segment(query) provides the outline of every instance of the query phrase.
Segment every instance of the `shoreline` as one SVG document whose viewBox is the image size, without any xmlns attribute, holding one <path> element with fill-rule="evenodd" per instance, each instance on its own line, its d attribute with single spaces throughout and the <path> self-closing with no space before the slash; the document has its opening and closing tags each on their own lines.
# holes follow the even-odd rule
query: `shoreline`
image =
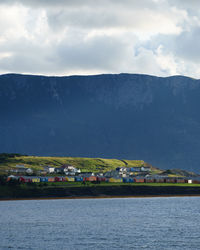
<svg viewBox="0 0 200 250">
<path fill-rule="evenodd" d="M 62 197 L 47 197 L 29 198 L 7 198 L 1 199 L 0 197 L 0 202 L 5 201 L 18 201 L 35 200 L 61 200 L 65 199 L 69 200 L 74 199 L 112 199 L 134 198 L 134 199 L 141 198 L 171 198 L 192 197 L 200 197 L 200 193 L 199 195 L 195 194 L 188 195 L 182 194 L 184 195 L 141 195 L 135 196 L 137 195 L 123 196 L 122 195 L 116 196 L 117 195 L 113 196 L 80 196 Z"/>
<path fill-rule="evenodd" d="M 113 198 L 143 198 L 166 197 L 181 197 L 200 196 L 200 187 L 180 186 L 144 186 L 146 185 L 136 186 L 130 185 L 116 186 L 95 186 L 73 187 L 42 187 L 16 186 L 11 187 L 5 186 L 0 189 L 0 201 L 9 200 L 34 200 L 57 199 L 90 199 Z"/>
</svg>

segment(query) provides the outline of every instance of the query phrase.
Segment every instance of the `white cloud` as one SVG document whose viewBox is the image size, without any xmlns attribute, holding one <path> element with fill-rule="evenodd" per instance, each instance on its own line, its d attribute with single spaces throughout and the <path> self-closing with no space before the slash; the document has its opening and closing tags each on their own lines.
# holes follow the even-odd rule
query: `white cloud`
<svg viewBox="0 0 200 250">
<path fill-rule="evenodd" d="M 12 6 L 10 7 L 6 6 L 2 6 L 4 7 L 0 7 L 0 34 L 1 40 L 13 39 L 17 39 L 21 36 L 26 36 L 27 34 L 25 28 L 26 21 L 28 16 L 27 15 L 27 8 L 20 6 L 22 7 Z"/>
<path fill-rule="evenodd" d="M 179 23 L 186 17 L 186 13 L 183 11 L 179 11 L 174 8 L 167 11 L 161 11 L 157 12 L 152 9 L 125 9 L 109 9 L 111 8 L 97 9 L 86 8 L 78 9 L 72 9 L 64 8 L 61 10 L 51 10 L 47 11 L 47 15 L 48 19 L 50 25 L 54 31 L 62 29 L 69 27 L 80 28 L 86 30 L 104 30 L 115 29 L 119 31 L 126 30 L 130 32 L 146 32 L 150 34 L 155 34 L 159 33 L 168 34 L 175 34 L 180 33 L 182 29 Z"/>
<path fill-rule="evenodd" d="M 133 73 L 142 73 L 160 75 L 166 75 L 181 74 L 198 77 L 200 73 L 200 47 L 198 42 L 200 37 L 200 20 L 198 12 L 199 1 L 192 0 L 189 5 L 187 0 L 143 0 L 139 1 L 133 0 L 104 0 L 98 1 L 88 0 L 84 1 L 78 0 L 71 1 L 67 0 L 20 0 L 1 0 L 0 5 L 0 73 L 13 72 L 56 75 L 73 74 L 114 73 L 126 72 Z"/>
</svg>

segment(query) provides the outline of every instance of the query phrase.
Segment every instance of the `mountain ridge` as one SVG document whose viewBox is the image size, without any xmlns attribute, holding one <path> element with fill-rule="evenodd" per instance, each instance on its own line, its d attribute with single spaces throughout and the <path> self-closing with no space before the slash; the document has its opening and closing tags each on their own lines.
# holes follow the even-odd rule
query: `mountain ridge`
<svg viewBox="0 0 200 250">
<path fill-rule="evenodd" d="M 178 75 L 160 76 L 154 75 L 142 73 L 126 73 L 120 72 L 122 73 L 102 73 L 98 74 L 78 75 L 75 74 L 71 75 L 52 75 L 38 74 L 20 73 L 8 73 L 0 74 L 0 78 L 2 76 L 17 76 L 36 77 L 53 78 L 62 78 L 79 77 L 86 77 L 109 76 L 129 75 L 140 76 L 144 76 L 160 78 L 166 79 L 167 78 L 173 78 L 175 77 L 186 78 L 194 80 L 200 80 L 200 78 L 195 78 L 190 76 L 182 75 Z"/>
</svg>

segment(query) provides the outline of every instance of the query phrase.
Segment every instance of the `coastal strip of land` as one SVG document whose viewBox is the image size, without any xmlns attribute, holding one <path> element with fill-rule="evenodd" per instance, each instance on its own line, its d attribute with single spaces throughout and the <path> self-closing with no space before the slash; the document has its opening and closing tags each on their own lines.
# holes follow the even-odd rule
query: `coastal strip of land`
<svg viewBox="0 0 200 250">
<path fill-rule="evenodd" d="M 75 186 L 30 186 L 26 185 L 12 186 L 0 186 L 0 200 L 30 199 L 52 199 L 61 198 L 59 199 L 68 198 L 70 199 L 75 198 L 111 198 L 134 197 L 158 197 L 181 196 L 200 196 L 200 185 L 194 185 L 190 186 L 189 184 L 185 185 L 176 184 L 172 185 L 148 185 L 144 184 L 138 185 L 129 185 L 105 185 Z"/>
</svg>

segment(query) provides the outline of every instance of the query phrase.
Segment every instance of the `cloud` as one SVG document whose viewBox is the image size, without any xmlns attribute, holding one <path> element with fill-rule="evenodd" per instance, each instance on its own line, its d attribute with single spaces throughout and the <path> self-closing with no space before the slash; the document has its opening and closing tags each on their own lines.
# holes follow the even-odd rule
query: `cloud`
<svg viewBox="0 0 200 250">
<path fill-rule="evenodd" d="M 73 6 L 78 7 L 85 6 L 100 7 L 104 6 L 106 7 L 110 5 L 125 6 L 131 7 L 130 6 L 137 8 L 141 8 L 148 7 L 153 5 L 156 6 L 157 2 L 158 1 L 141 0 L 143 1 L 131 0 L 122 0 L 124 1 L 118 0 L 95 0 L 97 1 L 89 0 L 83 0 L 85 1 L 79 0 L 72 0 L 74 1 L 68 0 L 56 0 L 58 1 L 52 0 L 1 0 L 1 4 L 8 5 L 12 5 L 17 3 L 20 4 L 28 6 L 41 7 L 61 7 L 68 6 L 66 7 Z M 165 1 L 160 0 L 163 2 Z"/>
<path fill-rule="evenodd" d="M 132 0 L 103 0 L 99 1 L 87 0 L 56 0 L 1 0 L 0 5 L 0 73 L 13 72 L 55 75 L 74 74 L 113 73 L 127 72 L 132 73 L 142 73 L 159 75 L 188 74 L 199 78 L 200 58 L 200 46 L 198 42 L 200 35 L 200 20 L 198 12 L 199 1 L 193 0 L 189 2 L 185 0 L 144 0 L 140 1 Z"/>
<path fill-rule="evenodd" d="M 156 0 L 144 0 L 140 1 L 132 0 L 126 0 L 122 1 L 118 0 L 105 0 L 97 1 L 89 0 L 83 1 L 77 0 L 71 1 L 65 0 L 52 1 L 54 0 L 32 0 L 34 1 L 28 0 L 1 0 L 0 6 L 4 7 L 9 5 L 23 8 L 29 8 L 31 11 L 30 15 L 34 14 L 34 12 L 43 9 L 45 12 L 48 20 L 48 24 L 56 31 L 56 29 L 64 29 L 67 27 L 71 27 L 91 30 L 92 29 L 100 29 L 107 30 L 112 28 L 129 30 L 130 31 L 139 31 L 159 33 L 177 33 L 181 32 L 181 26 L 179 25 L 186 16 L 185 10 L 179 10 L 168 5 L 166 1 L 161 0 L 159 5 Z M 17 20 L 17 18 L 13 18 L 13 20 Z"/>
<path fill-rule="evenodd" d="M 185 18 L 185 14 L 183 11 L 179 11 L 175 9 L 168 11 L 156 12 L 155 10 L 143 9 L 136 10 L 134 9 L 123 9 L 119 8 L 113 9 L 108 8 L 96 9 L 87 8 L 83 9 L 74 9 L 50 10 L 47 12 L 47 16 L 50 27 L 55 31 L 69 27 L 79 28 L 87 30 L 95 29 L 96 30 L 105 30 L 114 29 L 119 31 L 126 30 L 132 32 L 136 31 L 140 32 L 157 33 L 170 34 L 176 33 L 180 33 L 182 29 L 179 24 L 181 20 Z"/>
<path fill-rule="evenodd" d="M 191 32 L 184 32 L 175 38 L 174 46 L 173 47 L 173 51 L 175 55 L 183 59 L 184 60 L 190 61 L 196 63 L 200 63 L 200 42 L 199 44 L 200 38 L 200 28 L 199 26 L 195 26 L 189 31 Z"/>
<path fill-rule="evenodd" d="M 169 3 L 172 5 L 176 6 L 181 9 L 185 9 L 192 10 L 196 12 L 196 11 L 200 11 L 197 9 L 200 7 L 200 3 L 199 0 L 189 0 L 191 1 L 185 0 L 169 0 Z"/>
</svg>

